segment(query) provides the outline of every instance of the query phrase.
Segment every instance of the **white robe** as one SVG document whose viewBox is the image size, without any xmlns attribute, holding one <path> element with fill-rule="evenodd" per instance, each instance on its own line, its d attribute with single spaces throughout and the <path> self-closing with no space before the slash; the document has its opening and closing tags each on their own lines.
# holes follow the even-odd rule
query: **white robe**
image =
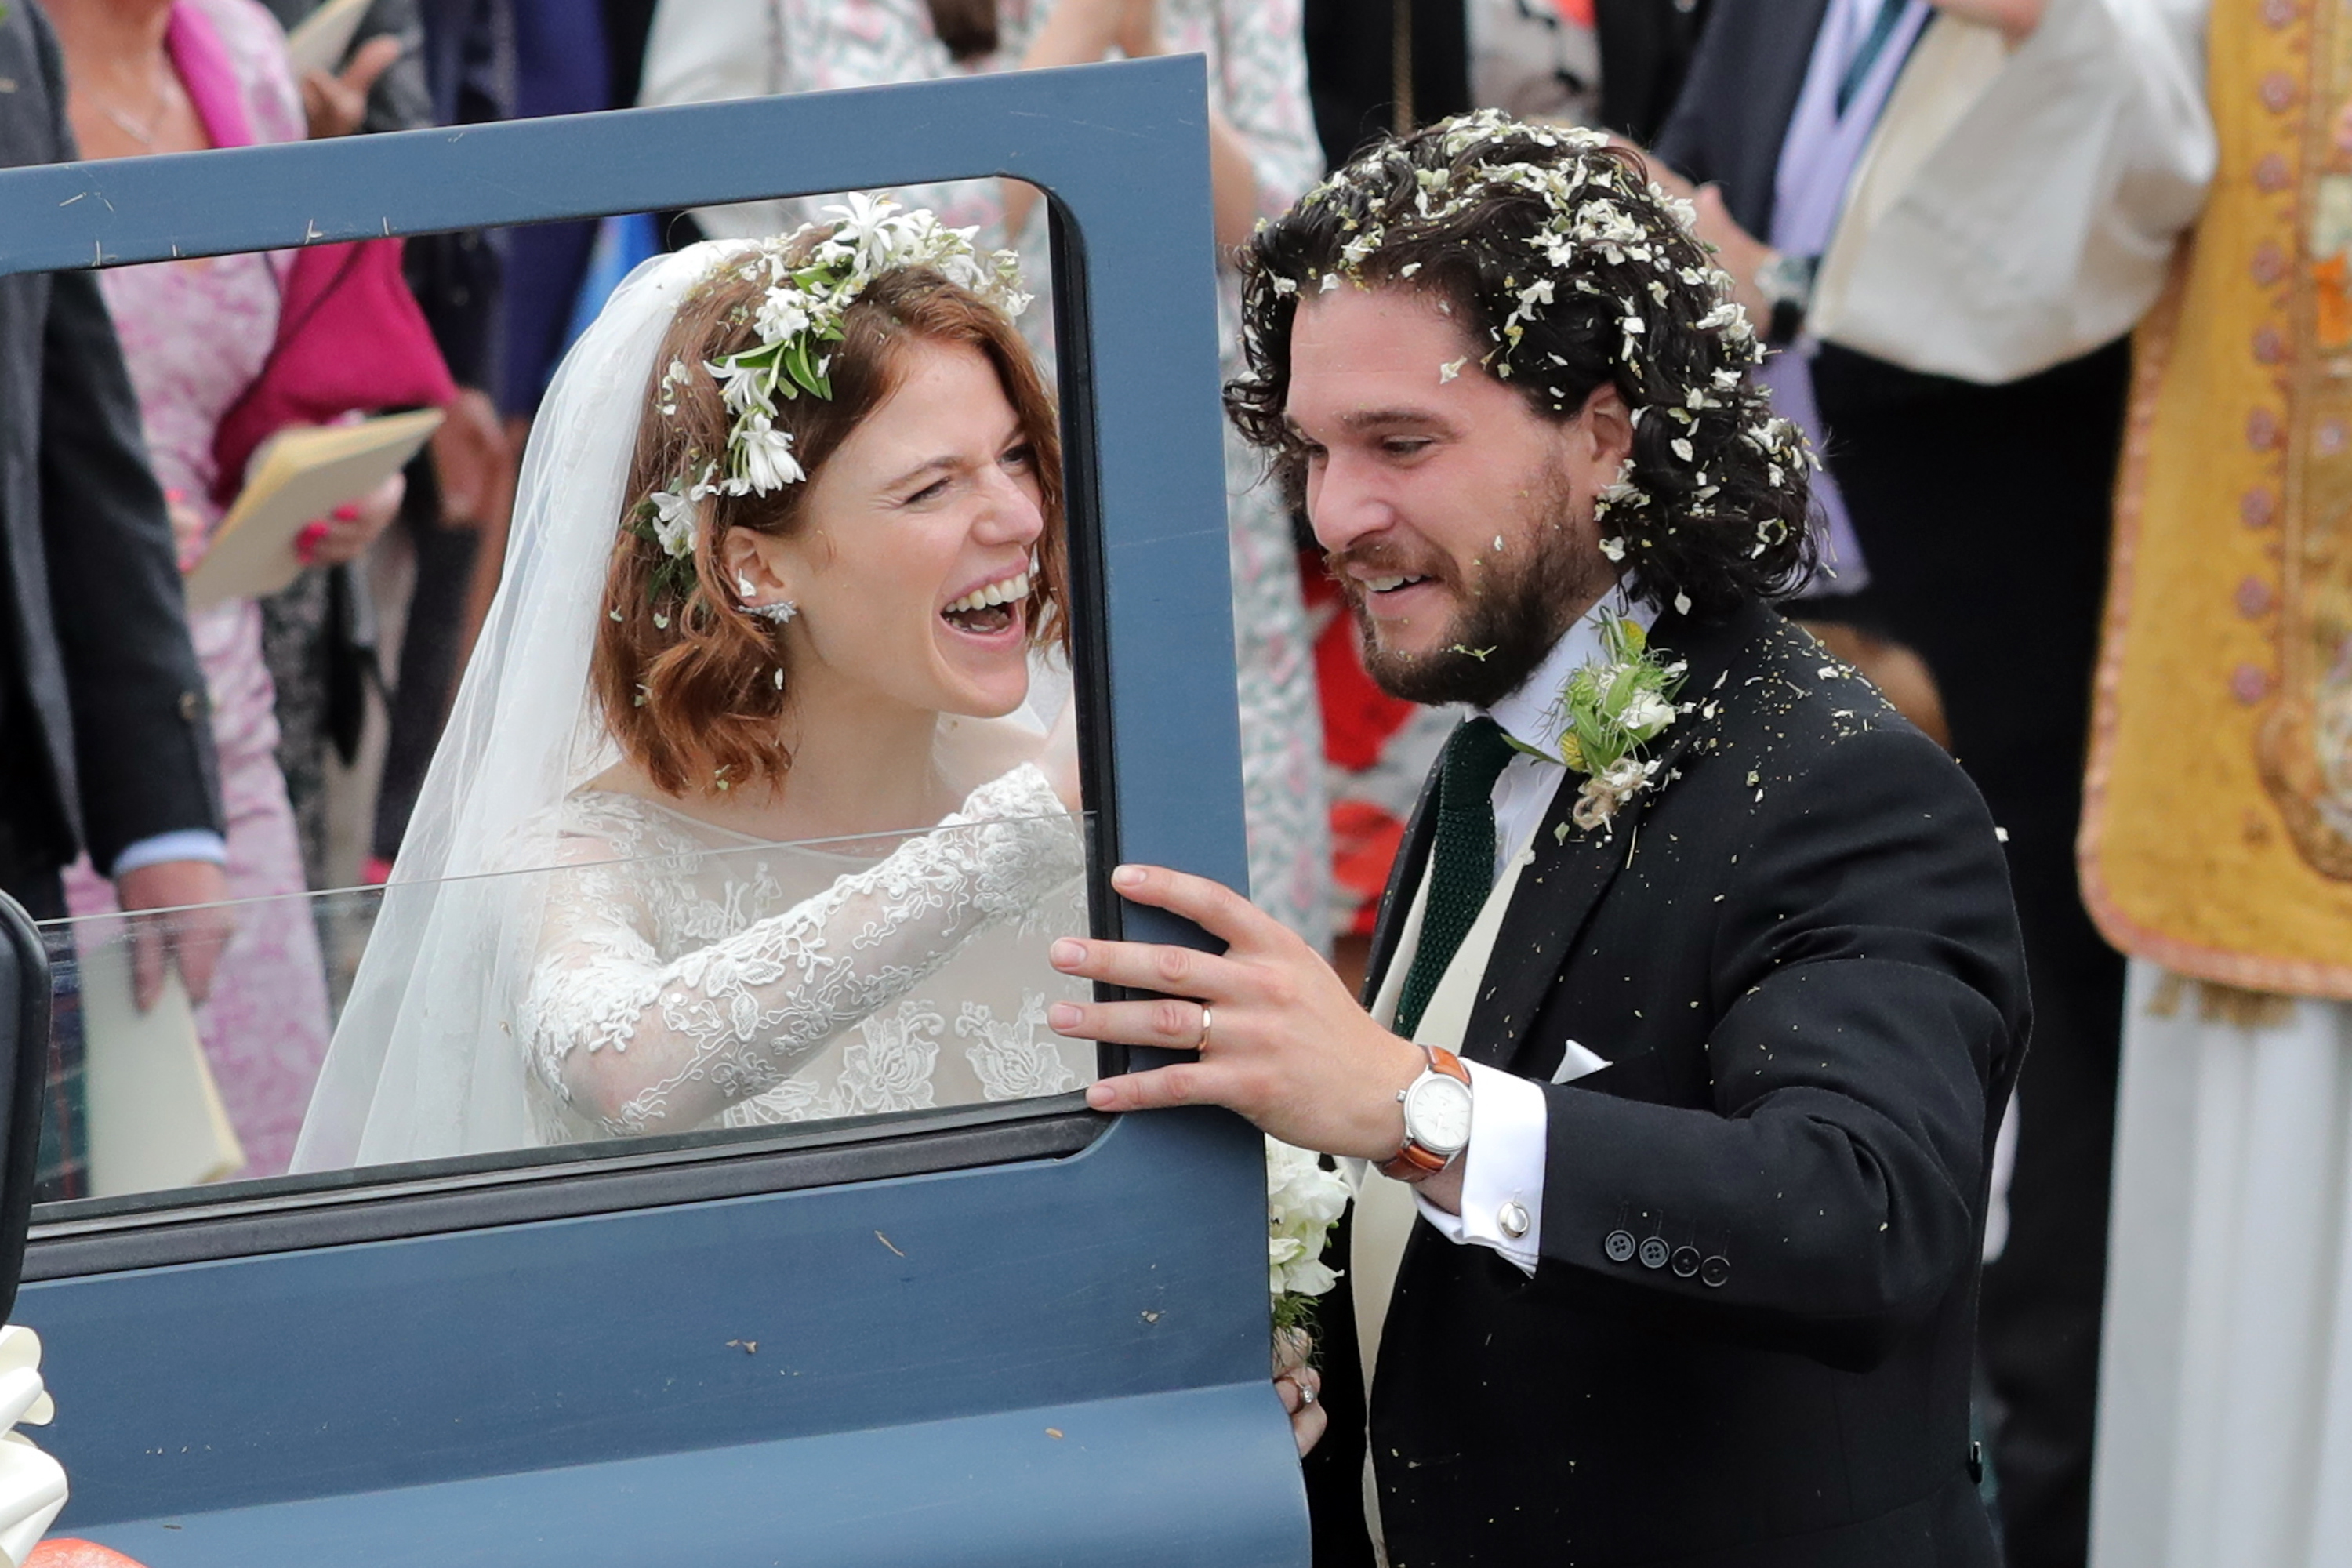
<svg viewBox="0 0 2352 1568">
<path fill-rule="evenodd" d="M 2134 961 L 2127 992 L 2094 1487 L 2092 1568 L 2307 1568 L 2352 1563 L 2352 1005 L 2297 998 L 2280 1019 L 2257 1027 L 2203 1016 L 2197 985 L 2180 984 L 2168 1016 L 2152 1010 L 2166 978 L 2154 964 Z"/>
</svg>

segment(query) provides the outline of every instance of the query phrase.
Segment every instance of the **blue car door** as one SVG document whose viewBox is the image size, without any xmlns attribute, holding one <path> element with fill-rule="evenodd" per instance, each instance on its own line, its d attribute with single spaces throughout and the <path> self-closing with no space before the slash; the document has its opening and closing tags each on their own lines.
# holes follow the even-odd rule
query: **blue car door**
<svg viewBox="0 0 2352 1568">
<path fill-rule="evenodd" d="M 761 1128 L 587 1143 L 80 1199 L 35 1210 L 14 1317 L 38 1329 L 58 1415 L 38 1440 L 64 1462 L 74 1493 L 57 1527 L 161 1568 L 425 1564 L 1282 1563 L 1307 1560 L 1307 1515 L 1287 1425 L 1269 1382 L 1264 1174 L 1257 1135 L 1222 1111 L 1107 1119 L 1069 1094 Z M 0 173 L 0 271 L 25 273 L 1006 174 L 1048 194 L 1094 930 L 1197 942 L 1198 933 L 1109 897 L 1108 868 L 1133 858 L 1244 880 L 1202 62 L 1197 57 L 821 95 Z M 92 921 L 44 930 L 65 1008 L 115 932 Z M 375 893 L 351 891 L 308 906 L 323 929 L 363 932 Z"/>
</svg>

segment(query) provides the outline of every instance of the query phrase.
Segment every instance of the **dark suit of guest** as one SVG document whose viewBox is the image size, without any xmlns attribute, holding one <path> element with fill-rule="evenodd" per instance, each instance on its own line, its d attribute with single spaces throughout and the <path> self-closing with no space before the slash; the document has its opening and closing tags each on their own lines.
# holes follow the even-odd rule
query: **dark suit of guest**
<svg viewBox="0 0 2352 1568">
<path fill-rule="evenodd" d="M 2001 852 L 1990 816 L 1959 769 L 1863 682 L 1768 608 L 1748 607 L 1713 628 L 1662 619 L 1653 641 L 1689 662 L 1685 696 L 1704 704 L 1661 738 L 1664 786 L 1628 804 L 1605 837 L 1568 826 L 1578 781 L 1569 774 L 1535 840 L 1476 994 L 1463 1055 L 1542 1084 L 1575 1040 L 1610 1061 L 1605 1069 L 1548 1089 L 1548 1152 L 1536 1272 L 1414 1225 L 1381 1337 L 1370 1426 L 1389 1556 L 1394 1565 L 1669 1563 L 1699 1568 L 1990 1568 L 1999 1558 L 1971 1468 L 1969 1411 L 1978 1273 L 1994 1121 L 2028 1035 L 2024 974 Z M 1356 1359 L 1345 1289 L 1326 1300 L 1328 1479 L 1362 1461 L 1340 1414 Z M 1375 934 L 1370 984 L 1377 988 L 1431 851 L 1433 784 L 1408 831 Z M 1327 1479 L 1318 1511 L 1347 1507 Z"/>
<path fill-rule="evenodd" d="M 65 913 L 58 872 L 84 849 L 102 871 L 134 842 L 191 829 L 222 831 L 204 678 L 190 642 L 164 500 L 147 466 L 138 407 L 94 275 L 76 271 L 0 277 L 0 886 L 43 919 Z M 66 120 L 63 62 L 45 18 L 30 5 L 0 9 L 0 166 L 68 161 L 78 156 Z M 56 1113 L 73 1114 L 71 1102 L 50 1107 L 45 1143 L 55 1144 Z M 55 1080 L 68 1088 L 78 1062 L 58 1062 Z"/>
<path fill-rule="evenodd" d="M 1824 457 L 1842 490 L 1871 576 L 1853 617 L 1920 653 L 1937 679 L 1955 750 L 2005 830 L 2034 990 L 2038 1051 L 2021 1089 L 2021 1127 L 2006 1250 L 1986 1274 L 1984 1356 L 2004 1417 L 1993 1443 L 2011 1562 L 2021 1568 L 2081 1564 L 2087 1552 L 2090 1470 L 2124 974 L 2123 960 L 2096 933 L 2081 899 L 2074 860 L 2112 501 L 2128 383 L 2128 344 L 2119 341 L 2022 380 L 1990 386 L 1917 372 L 1829 343 L 1813 362 L 1814 388 L 1830 442 Z M 1825 0 L 1719 0 L 1678 107 L 1655 146 L 1659 157 L 1697 180 L 1719 183 L 1730 215 L 1752 236 L 1769 235 L 1780 152 L 1826 7 Z"/>
<path fill-rule="evenodd" d="M 1386 0 L 1307 0 L 1304 21 L 1311 96 L 1319 140 L 1334 166 L 1343 163 L 1366 141 L 1393 127 L 1398 69 L 1393 6 Z M 1594 0 L 1594 26 L 1601 62 L 1600 125 L 1642 142 L 1653 136 L 1674 104 L 1706 17 L 1709 0 Z M 1411 124 L 1422 126 L 1472 108 L 1466 18 L 1463 0 L 1412 0 L 1404 62 L 1412 85 Z"/>
</svg>

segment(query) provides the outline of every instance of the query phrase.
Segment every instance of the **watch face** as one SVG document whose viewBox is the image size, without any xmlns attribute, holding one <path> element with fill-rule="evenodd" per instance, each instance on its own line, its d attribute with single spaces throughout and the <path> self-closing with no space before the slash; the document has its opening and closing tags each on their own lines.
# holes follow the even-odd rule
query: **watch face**
<svg viewBox="0 0 2352 1568">
<path fill-rule="evenodd" d="M 1452 1077 L 1433 1073 L 1419 1080 L 1410 1092 L 1404 1109 L 1407 1131 L 1413 1142 L 1434 1154 L 1450 1157 L 1465 1149 L 1470 1138 L 1472 1098 L 1469 1088 Z"/>
</svg>

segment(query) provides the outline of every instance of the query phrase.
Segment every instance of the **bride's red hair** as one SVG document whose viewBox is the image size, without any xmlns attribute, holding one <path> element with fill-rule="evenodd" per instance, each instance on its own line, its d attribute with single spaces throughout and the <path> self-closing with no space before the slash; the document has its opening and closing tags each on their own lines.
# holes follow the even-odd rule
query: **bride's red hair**
<svg viewBox="0 0 2352 1568">
<path fill-rule="evenodd" d="M 674 795 L 781 784 L 792 762 L 780 735 L 792 682 L 781 627 L 741 612 L 721 567 L 720 542 L 733 528 L 782 537 L 794 532 L 811 481 L 848 435 L 897 389 L 908 345 L 920 342 L 969 345 L 991 362 L 1036 458 L 1045 524 L 1026 616 L 1039 645 L 1066 640 L 1064 504 L 1055 407 L 1024 342 L 1000 311 L 929 268 L 902 268 L 878 277 L 845 312 L 844 340 L 831 348 L 831 400 L 805 395 L 782 403 L 777 417 L 809 479 L 766 496 L 710 496 L 697 506 L 691 581 L 681 593 L 661 591 L 667 558 L 656 541 L 632 526 L 619 528 L 605 586 L 590 679 L 609 729 L 625 753 L 656 787 Z M 764 284 L 727 268 L 682 304 L 657 356 L 636 444 L 623 515 L 725 450 L 730 418 L 715 380 L 698 367 L 758 342 L 752 321 Z M 661 384 L 674 360 L 694 368 L 682 387 Z"/>
</svg>

